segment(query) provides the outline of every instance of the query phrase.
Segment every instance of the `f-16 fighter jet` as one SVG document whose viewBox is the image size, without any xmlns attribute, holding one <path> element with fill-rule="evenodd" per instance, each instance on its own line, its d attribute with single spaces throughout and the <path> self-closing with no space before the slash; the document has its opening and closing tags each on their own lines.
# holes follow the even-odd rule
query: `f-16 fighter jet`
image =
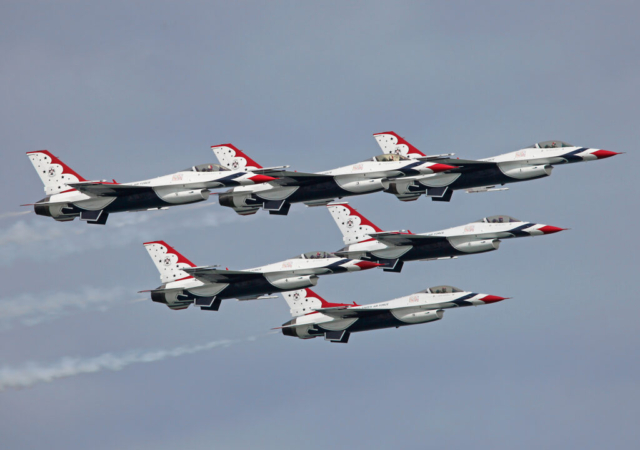
<svg viewBox="0 0 640 450">
<path fill-rule="evenodd" d="M 442 320 L 445 309 L 469 306 L 475 306 L 499 302 L 506 299 L 502 297 L 463 291 L 451 286 L 436 286 L 411 295 L 388 301 L 361 306 L 356 304 L 332 303 L 326 301 L 310 289 L 304 289 L 282 293 L 289 306 L 293 319 L 285 323 L 281 328 L 284 335 L 308 339 L 324 335 L 325 339 L 332 342 L 347 343 L 351 333 L 387 328 L 393 328 Z"/>
<path fill-rule="evenodd" d="M 147 180 L 121 184 L 114 181 L 88 181 L 47 150 L 27 152 L 29 158 L 45 186 L 46 197 L 33 205 L 36 214 L 51 217 L 58 221 L 71 221 L 78 216 L 89 223 L 104 225 L 110 213 L 129 211 L 139 211 L 153 209 L 162 209 L 172 206 L 200 202 L 208 199 L 210 194 L 209 189 L 234 186 L 253 185 L 275 180 L 275 178 L 255 172 L 249 173 L 239 170 L 230 170 L 218 164 L 205 164 L 194 166 L 175 173 Z"/>
<path fill-rule="evenodd" d="M 187 308 L 192 303 L 204 310 L 217 311 L 223 299 L 232 299 L 245 300 L 260 299 L 263 295 L 315 286 L 319 276 L 371 269 L 381 265 L 373 262 L 342 258 L 327 252 L 309 252 L 293 258 L 263 266 L 242 270 L 228 270 L 220 269 L 215 266 L 196 266 L 164 241 L 146 242 L 144 245 L 160 273 L 162 285 L 153 290 L 140 292 L 150 292 L 152 301 L 166 304 L 170 308 L 175 310 Z"/>
<path fill-rule="evenodd" d="M 259 186 L 246 186 L 234 188 L 218 196 L 220 204 L 234 209 L 240 215 L 255 214 L 259 208 L 263 208 L 272 214 L 287 215 L 292 203 L 303 203 L 309 206 L 324 206 L 337 198 L 366 194 L 381 191 L 387 188 L 392 181 L 403 178 L 444 172 L 456 168 L 451 165 L 408 158 L 402 155 L 392 154 L 384 154 L 362 162 L 319 173 L 308 173 L 288 171 L 271 172 L 261 166 L 243 152 L 231 144 L 211 146 L 220 163 L 229 169 L 253 171 L 262 170 L 279 178 Z"/>
<path fill-rule="evenodd" d="M 405 230 L 397 231 L 384 231 L 378 227 L 346 203 L 335 203 L 327 206 L 343 235 L 343 241 L 347 246 L 334 253 L 341 256 L 374 261 L 385 265 L 383 271 L 400 272 L 405 261 L 445 259 L 468 254 L 481 253 L 498 250 L 501 240 L 505 239 L 553 234 L 565 229 L 552 226 L 521 221 L 512 217 L 502 215 L 487 217 L 472 223 L 439 231 L 417 234 Z"/>
<path fill-rule="evenodd" d="M 514 152 L 479 160 L 450 159 L 451 154 L 427 156 L 393 131 L 373 134 L 385 154 L 395 154 L 418 160 L 430 160 L 449 165 L 459 166 L 445 173 L 412 177 L 391 182 L 384 192 L 395 194 L 400 201 L 413 201 L 423 194 L 435 201 L 450 201 L 454 191 L 463 189 L 470 193 L 507 190 L 498 186 L 512 183 L 536 179 L 549 176 L 556 165 L 604 159 L 619 154 L 608 150 L 579 147 L 559 141 L 544 141 Z"/>
</svg>

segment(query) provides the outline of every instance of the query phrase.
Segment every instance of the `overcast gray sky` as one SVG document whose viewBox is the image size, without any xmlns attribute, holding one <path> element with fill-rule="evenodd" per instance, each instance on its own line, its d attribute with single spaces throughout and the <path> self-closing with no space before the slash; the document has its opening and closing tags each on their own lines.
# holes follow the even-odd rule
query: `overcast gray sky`
<svg viewBox="0 0 640 450">
<path fill-rule="evenodd" d="M 321 2 L 313 6 L 292 2 L 55 2 L 5 1 L 0 4 L 0 120 L 3 194 L 0 198 L 0 381 L 17 380 L 32 387 L 0 391 L 0 433 L 3 448 L 98 449 L 360 448 L 636 448 L 640 440 L 637 423 L 640 407 L 637 150 L 640 95 L 638 2 Z M 426 153 L 452 152 L 467 158 L 489 157 L 551 138 L 628 154 L 604 161 L 557 168 L 550 178 L 513 186 L 506 192 L 470 195 L 458 192 L 449 205 L 421 200 L 405 204 L 383 193 L 353 198 L 349 202 L 382 228 L 434 231 L 498 213 L 572 229 L 554 236 L 505 242 L 497 252 L 444 261 L 406 264 L 401 275 L 373 271 L 321 279 L 316 291 L 329 301 L 377 302 L 440 284 L 514 298 L 495 305 L 451 311 L 438 323 L 353 335 L 347 346 L 266 334 L 290 318 L 282 298 L 258 302 L 225 301 L 217 314 L 191 309 L 175 313 L 135 292 L 159 285 L 159 276 L 141 243 L 164 238 L 194 262 L 240 268 L 257 266 L 315 249 L 336 250 L 344 244 L 327 210 L 294 206 L 288 218 L 259 214 L 244 219 L 212 202 L 160 212 L 112 215 L 106 228 L 47 220 L 17 206 L 43 198 L 43 188 L 24 152 L 48 148 L 86 178 L 134 181 L 214 160 L 209 146 L 231 141 L 264 165 L 288 164 L 297 170 L 320 171 L 362 160 L 380 152 L 372 133 L 394 129 Z M 76 369 L 84 374 L 56 379 Z"/>
</svg>

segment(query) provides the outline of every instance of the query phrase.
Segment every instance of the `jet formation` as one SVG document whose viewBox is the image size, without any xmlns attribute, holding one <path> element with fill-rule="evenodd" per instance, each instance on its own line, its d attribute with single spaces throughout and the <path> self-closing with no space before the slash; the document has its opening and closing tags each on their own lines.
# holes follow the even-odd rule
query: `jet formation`
<svg viewBox="0 0 640 450">
<path fill-rule="evenodd" d="M 370 159 L 330 170 L 312 173 L 289 170 L 289 165 L 264 167 L 232 144 L 211 146 L 220 164 L 201 164 L 164 176 L 135 182 L 91 181 L 84 178 L 47 150 L 26 153 L 43 182 L 46 197 L 32 205 L 35 213 L 64 223 L 78 218 L 91 224 L 105 225 L 110 213 L 152 210 L 206 201 L 213 189 L 231 188 L 218 194 L 220 205 L 231 208 L 239 215 L 251 215 L 262 209 L 274 215 L 287 215 L 293 203 L 327 208 L 343 237 L 344 247 L 334 252 L 317 251 L 303 253 L 285 260 L 247 269 L 231 270 L 217 266 L 197 266 L 163 240 L 143 243 L 160 274 L 161 286 L 147 291 L 154 302 L 165 304 L 172 310 L 182 310 L 194 305 L 205 311 L 218 311 L 224 299 L 248 300 L 274 298 L 273 293 L 281 293 L 289 305 L 292 319 L 279 327 L 284 335 L 306 339 L 322 336 L 330 342 L 347 343 L 351 333 L 439 321 L 447 309 L 498 303 L 506 297 L 464 291 L 444 284 L 400 298 L 366 305 L 328 302 L 311 290 L 322 276 L 381 268 L 386 272 L 401 272 L 405 262 L 438 260 L 498 250 L 502 241 L 516 238 L 541 236 L 558 233 L 566 228 L 519 220 L 507 215 L 496 215 L 447 229 L 416 234 L 408 230 L 384 231 L 347 203 L 335 200 L 378 192 L 390 193 L 403 201 L 413 201 L 424 195 L 435 201 L 449 202 L 457 189 L 472 193 L 506 190 L 503 185 L 550 176 L 554 166 L 609 158 L 620 153 L 600 149 L 574 146 L 560 141 L 544 141 L 514 152 L 478 160 L 453 158 L 454 153 L 426 155 L 393 131 L 373 134 L 383 153 Z"/>
</svg>

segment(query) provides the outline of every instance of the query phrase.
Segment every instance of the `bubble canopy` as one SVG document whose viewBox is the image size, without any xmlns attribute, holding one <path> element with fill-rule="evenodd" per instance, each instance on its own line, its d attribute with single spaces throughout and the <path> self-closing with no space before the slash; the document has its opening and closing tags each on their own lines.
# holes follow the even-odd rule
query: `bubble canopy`
<svg viewBox="0 0 640 450">
<path fill-rule="evenodd" d="M 534 144 L 525 148 L 555 148 L 574 147 L 574 145 L 561 141 L 555 140 L 557 141 L 545 141 Z"/>
<path fill-rule="evenodd" d="M 476 221 L 473 223 L 510 223 L 521 222 L 521 220 L 505 215 L 496 215 L 494 216 L 490 216 Z"/>
<path fill-rule="evenodd" d="M 193 171 L 196 172 L 216 172 L 229 171 L 230 169 L 218 164 L 202 164 L 194 166 L 188 168 L 183 170 L 183 172 Z"/>
<path fill-rule="evenodd" d="M 452 286 L 446 285 L 441 285 L 439 286 L 431 287 L 423 291 L 420 292 L 424 293 L 441 294 L 450 293 L 459 293 L 464 292 L 464 291 L 458 288 Z"/>
<path fill-rule="evenodd" d="M 383 154 L 373 157 L 372 160 L 375 161 L 381 162 L 400 161 L 408 160 L 410 159 L 402 155 L 396 154 Z"/>
<path fill-rule="evenodd" d="M 313 251 L 311 252 L 307 252 L 292 258 L 290 259 L 315 259 L 332 258 L 336 258 L 335 254 L 334 254 L 330 252 L 320 251 Z"/>
</svg>

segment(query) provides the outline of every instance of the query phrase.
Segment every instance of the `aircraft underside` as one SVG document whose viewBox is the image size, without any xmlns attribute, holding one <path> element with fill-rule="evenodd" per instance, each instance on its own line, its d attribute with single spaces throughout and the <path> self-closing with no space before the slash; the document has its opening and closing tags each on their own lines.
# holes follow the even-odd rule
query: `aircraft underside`
<svg viewBox="0 0 640 450">
<path fill-rule="evenodd" d="M 94 200 L 63 204 L 36 204 L 34 208 L 36 214 L 51 217 L 60 221 L 65 221 L 72 220 L 77 217 L 92 224 L 105 224 L 109 214 L 130 211 L 140 211 L 157 208 L 162 208 L 179 205 L 184 203 L 170 203 L 162 199 L 151 189 L 145 192 L 115 197 L 104 197 Z M 202 198 L 195 201 L 204 201 L 206 198 Z M 46 198 L 39 202 L 43 202 Z M 194 201 L 188 203 L 194 203 Z"/>
<path fill-rule="evenodd" d="M 290 289 L 276 287 L 263 277 L 257 277 L 250 280 L 236 282 L 229 284 L 225 287 L 221 283 L 221 290 L 215 294 L 207 295 L 200 293 L 195 293 L 185 290 L 178 294 L 176 299 L 168 299 L 164 293 L 158 292 L 152 295 L 152 301 L 166 304 L 171 307 L 174 304 L 179 304 L 186 307 L 192 303 L 204 310 L 218 311 L 221 300 L 230 299 L 240 299 L 248 297 L 256 297 L 275 293 L 284 292 Z"/>
</svg>

